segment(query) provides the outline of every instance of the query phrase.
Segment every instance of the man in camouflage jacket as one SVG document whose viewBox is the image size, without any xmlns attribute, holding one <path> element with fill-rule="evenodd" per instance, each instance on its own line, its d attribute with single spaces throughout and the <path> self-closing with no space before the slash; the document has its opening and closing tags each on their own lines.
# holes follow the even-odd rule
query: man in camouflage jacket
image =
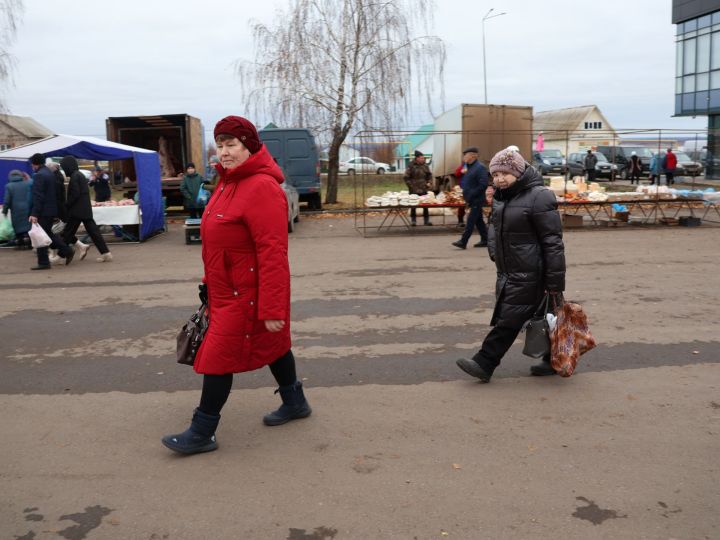
<svg viewBox="0 0 720 540">
<path fill-rule="evenodd" d="M 409 194 L 426 195 L 431 185 L 432 174 L 428 166 L 425 162 L 425 157 L 423 153 L 416 149 L 414 155 L 415 157 L 406 170 L 403 178 L 408 188 Z M 431 226 L 432 224 L 429 220 L 429 208 L 423 208 L 424 225 Z M 416 226 L 416 208 L 411 206 L 411 222 L 412 226 Z"/>
</svg>

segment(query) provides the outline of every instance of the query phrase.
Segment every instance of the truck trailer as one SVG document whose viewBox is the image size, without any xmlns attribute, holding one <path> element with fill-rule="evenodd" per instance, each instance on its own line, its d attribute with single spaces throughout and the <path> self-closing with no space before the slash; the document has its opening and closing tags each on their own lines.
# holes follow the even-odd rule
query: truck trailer
<svg viewBox="0 0 720 540">
<path fill-rule="evenodd" d="M 108 140 L 119 143 L 157 151 L 160 159 L 163 195 L 166 199 L 166 206 L 183 205 L 183 198 L 179 189 L 186 163 L 193 162 L 198 172 L 203 174 L 206 169 L 206 157 L 203 126 L 200 120 L 187 114 L 166 114 L 168 115 L 112 117 L 106 119 L 106 131 Z M 132 161 L 128 161 L 114 162 L 109 166 L 116 171 L 121 171 L 124 181 L 122 186 L 128 197 L 133 198 L 137 188 L 136 177 Z"/>
<path fill-rule="evenodd" d="M 474 146 L 479 148 L 479 160 L 487 165 L 497 152 L 511 145 L 517 146 L 526 160 L 532 161 L 532 136 L 533 108 L 529 106 L 462 104 L 439 116 L 435 121 L 433 131 L 432 169 L 434 177 L 440 182 L 447 181 L 461 162 L 463 149 Z"/>
</svg>

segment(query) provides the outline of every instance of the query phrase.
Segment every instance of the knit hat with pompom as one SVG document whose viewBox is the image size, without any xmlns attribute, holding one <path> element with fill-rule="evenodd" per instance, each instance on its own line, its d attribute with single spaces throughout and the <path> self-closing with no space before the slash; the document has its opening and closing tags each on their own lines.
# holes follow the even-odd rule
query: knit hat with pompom
<svg viewBox="0 0 720 540">
<path fill-rule="evenodd" d="M 498 172 L 508 173 L 518 178 L 522 175 L 526 168 L 526 161 L 519 152 L 512 147 L 509 147 L 498 152 L 491 160 L 489 169 L 491 174 Z"/>
</svg>

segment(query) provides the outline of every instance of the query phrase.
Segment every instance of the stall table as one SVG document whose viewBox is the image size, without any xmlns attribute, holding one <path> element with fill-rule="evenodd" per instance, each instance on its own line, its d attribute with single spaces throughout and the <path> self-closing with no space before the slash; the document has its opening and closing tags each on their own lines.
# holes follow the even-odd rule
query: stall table
<svg viewBox="0 0 720 540">
<path fill-rule="evenodd" d="M 379 225 L 366 226 L 368 225 L 358 226 L 356 221 L 356 228 L 362 230 L 363 235 L 368 230 L 378 233 L 389 232 L 392 228 L 406 230 L 412 232 L 422 227 L 413 227 L 408 215 L 410 209 L 414 207 L 419 214 L 424 208 L 444 208 L 458 209 L 467 207 L 464 203 L 446 203 L 442 204 L 422 204 L 410 206 L 391 206 L 365 207 L 368 212 L 375 212 L 384 214 Z M 441 224 L 433 223 L 441 227 L 449 227 L 445 222 L 445 216 L 443 213 Z M 451 227 L 456 228 L 458 224 L 454 223 Z M 489 211 L 489 207 L 485 207 L 485 212 Z M 363 221 L 366 219 L 363 214 Z"/>
</svg>

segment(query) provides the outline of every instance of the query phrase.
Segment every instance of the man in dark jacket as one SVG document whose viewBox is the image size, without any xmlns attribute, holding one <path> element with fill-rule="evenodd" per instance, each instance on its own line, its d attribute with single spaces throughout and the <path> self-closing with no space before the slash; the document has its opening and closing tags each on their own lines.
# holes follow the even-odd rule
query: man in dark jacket
<svg viewBox="0 0 720 540">
<path fill-rule="evenodd" d="M 477 147 L 470 147 L 463 150 L 464 173 L 462 177 L 463 194 L 466 204 L 469 208 L 469 212 L 466 222 L 466 228 L 460 240 L 452 243 L 452 245 L 464 250 L 476 226 L 481 238 L 473 247 L 482 247 L 487 246 L 487 231 L 483 216 L 483 208 L 485 204 L 485 194 L 488 184 L 488 172 L 485 166 L 478 161 L 479 151 Z"/>
<path fill-rule="evenodd" d="M 590 182 L 594 181 L 596 177 L 596 173 L 597 157 L 593 153 L 591 149 L 589 149 L 584 159 L 584 168 L 587 175 L 587 181 Z"/>
<path fill-rule="evenodd" d="M 111 199 L 110 177 L 100 166 L 96 166 L 94 175 L 91 178 L 89 185 L 94 188 L 96 202 L 105 202 Z"/>
<path fill-rule="evenodd" d="M 428 166 L 425 162 L 425 155 L 417 149 L 414 154 L 414 160 L 411 162 L 406 170 L 403 178 L 408 188 L 409 194 L 423 195 L 427 194 L 432 178 L 432 174 Z M 429 226 L 433 226 L 429 219 L 429 209 L 424 206 L 423 211 L 424 225 Z M 411 206 L 411 225 L 416 226 L 416 208 Z"/>
<path fill-rule="evenodd" d="M 58 236 L 52 232 L 53 219 L 57 216 L 56 183 L 55 175 L 45 165 L 45 159 L 42 154 L 36 153 L 30 159 L 33 172 L 33 196 L 32 209 L 29 220 L 33 224 L 37 223 L 45 231 L 52 241 L 49 247 L 37 248 L 38 264 L 31 270 L 39 270 L 50 269 L 50 264 L 48 248 L 57 249 L 60 257 L 65 259 L 66 265 L 70 264 L 74 255 L 74 249 L 70 247 Z"/>
<path fill-rule="evenodd" d="M 80 172 L 76 158 L 72 156 L 64 156 L 61 161 L 61 165 L 69 179 L 67 194 L 67 212 L 68 220 L 63 235 L 64 241 L 79 250 L 81 260 L 86 257 L 89 246 L 79 241 L 75 235 L 81 222 L 100 253 L 99 262 L 108 262 L 113 259 L 106 243 L 93 217 L 92 205 L 90 200 L 88 183 L 84 175 Z"/>
<path fill-rule="evenodd" d="M 486 337 L 480 350 L 470 359 L 458 359 L 457 364 L 465 372 L 487 383 L 503 357 L 517 337 L 524 323 L 531 318 L 547 293 L 558 299 L 565 288 L 565 261 L 561 222 L 554 193 L 546 188 L 541 175 L 535 168 L 527 164 L 519 152 L 507 149 L 498 153 L 491 161 L 490 168 L 495 186 L 489 241 L 489 253 L 497 268 L 496 303 L 491 321 L 492 329 Z M 531 368 L 532 375 L 553 375 L 554 371 L 550 364 L 550 358 L 546 356 L 540 364 Z"/>
</svg>

